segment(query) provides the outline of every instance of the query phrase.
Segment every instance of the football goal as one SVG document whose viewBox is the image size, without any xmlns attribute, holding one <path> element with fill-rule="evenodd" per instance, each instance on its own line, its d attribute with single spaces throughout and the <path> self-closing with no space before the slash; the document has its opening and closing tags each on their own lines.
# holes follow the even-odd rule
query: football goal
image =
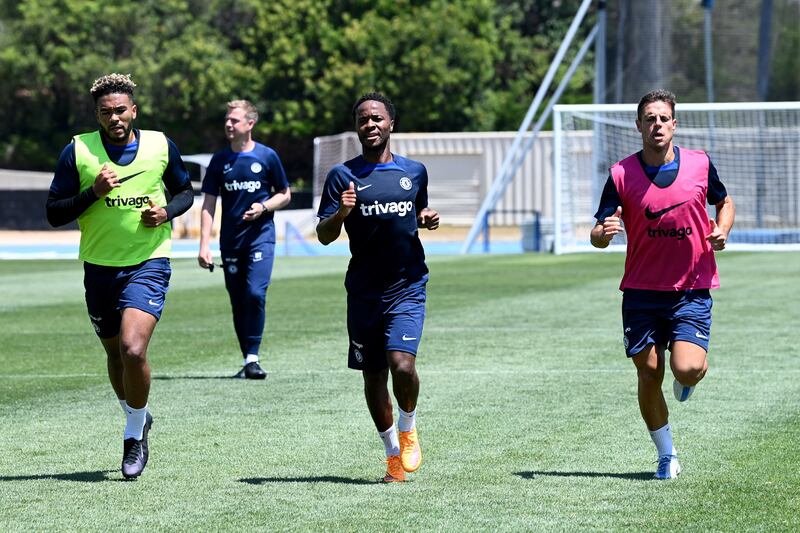
<svg viewBox="0 0 800 533">
<path fill-rule="evenodd" d="M 800 102 L 760 102 L 756 103 L 713 103 L 678 104 L 676 108 L 677 128 L 674 141 L 676 145 L 707 151 L 736 206 L 735 226 L 730 236 L 729 249 L 748 250 L 800 250 Z M 635 126 L 636 104 L 603 105 L 555 105 L 554 110 L 554 188 L 553 249 L 556 254 L 595 250 L 588 239 L 600 197 L 611 164 L 641 149 L 641 137 Z M 618 236 L 608 250 L 625 251 L 625 239 Z M 715 207 L 709 205 L 709 214 L 713 216 Z"/>
</svg>

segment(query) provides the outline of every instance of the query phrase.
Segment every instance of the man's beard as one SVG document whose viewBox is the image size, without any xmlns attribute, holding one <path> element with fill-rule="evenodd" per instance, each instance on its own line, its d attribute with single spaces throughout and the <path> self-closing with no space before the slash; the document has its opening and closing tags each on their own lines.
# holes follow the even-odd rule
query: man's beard
<svg viewBox="0 0 800 533">
<path fill-rule="evenodd" d="M 102 130 L 106 138 L 111 141 L 116 141 L 120 142 L 124 140 L 126 143 L 130 137 L 131 132 L 133 128 L 131 123 L 127 126 L 123 126 L 122 130 L 123 132 L 121 136 L 115 137 L 110 134 L 110 130 Z"/>
</svg>

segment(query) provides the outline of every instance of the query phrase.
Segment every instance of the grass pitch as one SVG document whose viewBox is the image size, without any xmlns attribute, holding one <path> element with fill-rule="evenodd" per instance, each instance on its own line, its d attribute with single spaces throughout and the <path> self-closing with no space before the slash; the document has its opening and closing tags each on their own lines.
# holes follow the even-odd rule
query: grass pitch
<svg viewBox="0 0 800 533">
<path fill-rule="evenodd" d="M 637 410 L 635 371 L 622 352 L 619 281 L 624 256 L 611 254 L 561 256 L 537 255 L 431 258 L 427 319 L 418 364 L 421 381 L 418 423 L 424 454 L 423 467 L 405 484 L 381 485 L 383 450 L 365 407 L 360 374 L 346 369 L 345 295 L 342 283 L 346 258 L 277 258 L 269 302 L 262 366 L 271 372 L 265 383 L 228 380 L 240 363 L 221 273 L 201 271 L 192 261 L 176 261 L 166 309 L 148 351 L 154 376 L 150 404 L 154 416 L 150 463 L 139 481 L 124 483 L 119 472 L 124 418 L 106 378 L 104 355 L 84 311 L 81 264 L 74 262 L 0 262 L 0 524 L 2 531 L 230 531 L 597 531 L 788 531 L 800 529 L 800 397 L 797 332 L 800 317 L 799 254 L 725 254 L 718 255 L 723 288 L 716 292 L 709 374 L 686 405 L 671 400 L 671 377 L 664 384 L 683 472 L 677 481 L 652 481 L 656 453 Z"/>
</svg>

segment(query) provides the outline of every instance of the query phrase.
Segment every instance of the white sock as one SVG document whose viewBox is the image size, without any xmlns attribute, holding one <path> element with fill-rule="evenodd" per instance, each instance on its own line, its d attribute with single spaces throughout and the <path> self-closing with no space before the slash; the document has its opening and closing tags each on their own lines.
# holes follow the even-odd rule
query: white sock
<svg viewBox="0 0 800 533">
<path fill-rule="evenodd" d="M 132 408 L 126 404 L 125 408 L 127 416 L 127 421 L 124 433 L 124 439 L 133 438 L 137 440 L 141 440 L 143 435 L 143 430 L 146 419 L 146 415 L 148 410 L 147 406 L 139 409 Z"/>
<path fill-rule="evenodd" d="M 677 455 L 677 452 L 673 445 L 672 434 L 671 429 L 669 424 L 667 424 L 660 429 L 650 432 L 650 435 L 655 445 L 656 445 L 659 457 L 666 455 Z"/>
<path fill-rule="evenodd" d="M 244 365 L 246 365 L 252 362 L 259 362 L 259 358 L 258 354 L 247 354 L 245 357 L 244 361 Z"/>
<path fill-rule="evenodd" d="M 118 399 L 118 400 L 123 411 L 127 416 L 127 411 L 126 406 L 127 408 L 126 400 L 122 399 Z"/>
<path fill-rule="evenodd" d="M 415 426 L 415 422 L 416 408 L 410 412 L 406 412 L 399 408 L 399 416 L 397 425 L 400 432 L 407 432 L 412 430 Z"/>
<path fill-rule="evenodd" d="M 390 428 L 383 432 L 379 432 L 379 435 L 384 444 L 386 455 L 387 457 L 394 456 L 398 456 L 400 453 L 398 432 L 393 424 Z"/>
</svg>

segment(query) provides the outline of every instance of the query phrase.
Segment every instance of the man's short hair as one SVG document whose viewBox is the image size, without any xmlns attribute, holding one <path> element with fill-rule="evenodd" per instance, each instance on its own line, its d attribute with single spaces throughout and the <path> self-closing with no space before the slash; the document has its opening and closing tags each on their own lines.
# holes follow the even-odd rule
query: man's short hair
<svg viewBox="0 0 800 533">
<path fill-rule="evenodd" d="M 113 73 L 101 77 L 95 80 L 90 89 L 90 93 L 96 103 L 101 97 L 110 94 L 127 94 L 133 100 L 133 92 L 136 85 L 130 77 L 130 74 L 123 74 Z"/>
<path fill-rule="evenodd" d="M 356 102 L 352 109 L 353 120 L 355 120 L 358 107 L 365 101 L 377 101 L 383 103 L 386 108 L 391 120 L 395 119 L 396 112 L 393 104 L 390 99 L 381 93 L 377 92 L 370 92 L 361 96 Z"/>
<path fill-rule="evenodd" d="M 227 103 L 227 110 L 238 109 L 243 109 L 245 112 L 245 118 L 252 121 L 257 122 L 258 120 L 258 113 L 257 109 L 253 103 L 248 100 L 242 99 L 237 100 L 232 100 Z"/>
<path fill-rule="evenodd" d="M 675 118 L 675 109 L 676 97 L 672 92 L 662 89 L 649 92 L 640 99 L 637 109 L 637 119 L 641 120 L 644 107 L 652 102 L 661 101 L 668 103 L 671 107 L 672 114 L 672 118 Z"/>
</svg>

